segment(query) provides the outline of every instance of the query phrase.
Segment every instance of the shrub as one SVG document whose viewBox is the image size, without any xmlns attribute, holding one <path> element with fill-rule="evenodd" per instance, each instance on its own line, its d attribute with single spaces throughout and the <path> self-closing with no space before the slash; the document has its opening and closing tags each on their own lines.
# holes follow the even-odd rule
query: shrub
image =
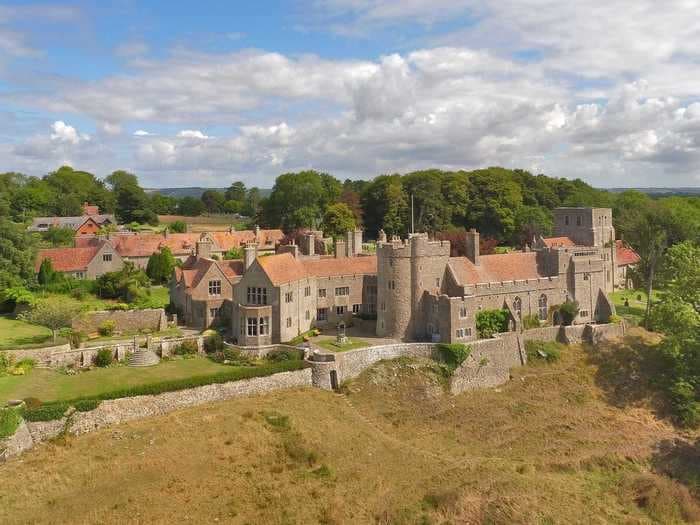
<svg viewBox="0 0 700 525">
<path fill-rule="evenodd" d="M 493 337 L 494 334 L 508 331 L 508 323 L 509 315 L 508 310 L 502 309 L 497 309 L 493 310 L 483 310 L 478 312 L 476 316 L 476 328 L 480 338 L 488 338 Z"/>
<path fill-rule="evenodd" d="M 42 401 L 40 399 L 33 397 L 28 397 L 23 399 L 26 408 L 29 409 L 34 409 L 39 407 L 42 405 Z"/>
<path fill-rule="evenodd" d="M 24 374 L 30 371 L 36 364 L 36 360 L 29 358 L 24 358 L 16 363 L 14 366 L 14 370 L 22 370 Z"/>
<path fill-rule="evenodd" d="M 13 359 L 8 353 L 4 352 L 0 352 L 0 376 L 6 374 L 8 370 L 12 367 L 13 363 Z"/>
<path fill-rule="evenodd" d="M 579 306 L 578 302 L 568 300 L 561 304 L 557 310 L 559 314 L 560 320 L 562 325 L 568 326 L 572 324 L 578 314 L 579 310 Z"/>
<path fill-rule="evenodd" d="M 224 344 L 223 337 L 219 333 L 215 333 L 210 335 L 204 339 L 204 349 L 206 353 L 211 353 L 215 352 L 220 351 L 224 348 Z"/>
<path fill-rule="evenodd" d="M 97 408 L 101 404 L 101 400 L 97 399 L 81 399 L 83 400 L 78 400 L 73 403 L 75 409 L 80 412 L 85 412 L 93 410 Z"/>
<path fill-rule="evenodd" d="M 694 427 L 700 424 L 700 402 L 696 400 L 695 389 L 689 382 L 681 380 L 674 383 L 670 390 L 670 395 L 673 408 L 677 418 L 682 425 L 690 427 Z"/>
<path fill-rule="evenodd" d="M 539 318 L 535 315 L 525 315 L 522 320 L 522 325 L 523 329 L 531 329 L 538 328 L 541 326 Z"/>
<path fill-rule="evenodd" d="M 100 324 L 98 328 L 98 333 L 102 336 L 112 336 L 116 329 L 116 322 L 113 320 L 106 320 Z"/>
<path fill-rule="evenodd" d="M 197 340 L 189 339 L 184 341 L 178 345 L 173 349 L 173 354 L 178 355 L 193 355 L 198 353 L 198 349 Z"/>
<path fill-rule="evenodd" d="M 99 367 L 106 367 L 112 364 L 113 360 L 113 352 L 111 348 L 103 348 L 97 351 L 94 361 L 95 365 Z"/>
<path fill-rule="evenodd" d="M 22 420 L 22 418 L 18 410 L 11 408 L 0 409 L 0 439 L 12 436 L 16 431 Z"/>
<path fill-rule="evenodd" d="M 30 422 L 45 421 L 49 421 L 61 419 L 70 406 L 67 402 L 55 402 L 53 403 L 47 403 L 32 409 L 26 407 L 22 412 L 23 418 Z"/>
<path fill-rule="evenodd" d="M 528 359 L 528 362 L 544 361 L 550 363 L 559 360 L 563 347 L 560 343 L 554 342 L 538 341 L 533 340 L 525 342 L 525 347 Z"/>
<path fill-rule="evenodd" d="M 303 357 L 303 351 L 296 349 L 279 349 L 269 352 L 266 356 L 267 361 L 277 362 L 293 360 L 301 360 Z"/>
<path fill-rule="evenodd" d="M 622 318 L 616 314 L 611 314 L 608 319 L 608 323 L 616 324 L 620 324 L 622 322 Z"/>
<path fill-rule="evenodd" d="M 471 347 L 467 345 L 457 343 L 455 344 L 440 343 L 437 348 L 441 359 L 452 373 L 455 370 L 468 358 L 471 353 Z"/>
<path fill-rule="evenodd" d="M 214 361 L 220 363 L 224 363 L 236 366 L 251 366 L 251 359 L 239 350 L 231 347 L 224 347 L 223 350 L 215 352 L 208 357 Z"/>
</svg>

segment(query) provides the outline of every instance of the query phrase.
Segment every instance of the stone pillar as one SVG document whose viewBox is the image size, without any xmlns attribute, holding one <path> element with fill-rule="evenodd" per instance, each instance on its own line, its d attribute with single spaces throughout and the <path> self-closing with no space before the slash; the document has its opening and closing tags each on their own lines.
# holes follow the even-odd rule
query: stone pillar
<svg viewBox="0 0 700 525">
<path fill-rule="evenodd" d="M 466 254 L 467 258 L 471 260 L 474 265 L 479 265 L 480 252 L 479 241 L 479 233 L 472 227 L 466 234 Z"/>
</svg>

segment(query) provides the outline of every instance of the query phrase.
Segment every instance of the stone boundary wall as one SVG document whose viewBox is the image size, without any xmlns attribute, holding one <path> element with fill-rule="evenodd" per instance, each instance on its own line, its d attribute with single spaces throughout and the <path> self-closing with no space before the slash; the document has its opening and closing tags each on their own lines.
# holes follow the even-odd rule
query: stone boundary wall
<svg viewBox="0 0 700 525">
<path fill-rule="evenodd" d="M 296 346 L 281 344 L 274 344 L 256 347 L 250 346 L 241 346 L 228 343 L 224 343 L 225 347 L 237 350 L 249 357 L 254 358 L 262 358 L 266 356 L 271 352 L 278 350 L 287 349 L 298 351 L 299 350 L 306 350 Z"/>
<path fill-rule="evenodd" d="M 75 319 L 72 324 L 73 331 L 80 331 L 88 334 L 96 332 L 99 326 L 106 321 L 115 321 L 117 331 L 128 331 L 135 332 L 146 329 L 156 332 L 167 328 L 167 319 L 163 308 L 156 309 L 132 310 L 111 310 L 87 312 Z"/>
<path fill-rule="evenodd" d="M 122 340 L 112 343 L 74 349 L 68 344 L 58 346 L 27 350 L 10 350 L 4 351 L 18 360 L 26 358 L 34 359 L 39 366 L 57 368 L 65 366 L 74 367 L 86 367 L 92 365 L 93 361 L 99 350 L 107 348 L 112 350 L 114 359 L 121 361 L 127 358 L 130 353 L 134 351 L 134 340 Z M 172 355 L 173 348 L 187 340 L 196 340 L 199 354 L 204 353 L 204 337 L 200 335 L 171 338 L 146 338 L 148 347 L 162 357 L 168 357 Z"/>
<path fill-rule="evenodd" d="M 63 432 L 78 435 L 97 430 L 107 426 L 149 417 L 161 415 L 180 409 L 212 402 L 267 393 L 279 390 L 312 386 L 312 372 L 310 368 L 294 371 L 282 372 L 268 376 L 208 385 L 154 395 L 129 397 L 103 401 L 96 409 L 86 412 L 75 412 L 59 420 L 43 422 L 23 422 L 14 435 L 0 444 L 0 459 L 7 459 L 24 451 L 43 441 L 53 438 Z"/>
</svg>

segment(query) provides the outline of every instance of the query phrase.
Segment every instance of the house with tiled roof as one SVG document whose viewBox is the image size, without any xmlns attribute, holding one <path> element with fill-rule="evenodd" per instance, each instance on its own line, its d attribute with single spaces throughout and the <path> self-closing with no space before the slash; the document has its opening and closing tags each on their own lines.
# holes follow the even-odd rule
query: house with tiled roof
<svg viewBox="0 0 700 525">
<path fill-rule="evenodd" d="M 83 215 L 79 216 L 63 217 L 37 217 L 32 220 L 32 224 L 28 227 L 28 231 L 39 232 L 43 232 L 47 231 L 51 228 L 65 228 L 72 229 L 78 236 L 85 235 L 96 235 L 101 227 L 118 224 L 113 214 L 99 214 L 99 207 L 85 202 L 83 205 Z"/>
<path fill-rule="evenodd" d="M 35 271 L 38 272 L 41 264 L 45 259 L 50 260 L 54 271 L 79 279 L 94 279 L 107 272 L 120 270 L 123 265 L 123 260 L 112 244 L 106 240 L 102 242 L 87 246 L 44 249 L 38 251 L 35 261 Z"/>
<path fill-rule="evenodd" d="M 616 282 L 618 288 L 626 288 L 633 286 L 631 270 L 634 270 L 641 259 L 637 252 L 622 240 L 616 240 L 615 244 L 616 258 L 616 273 L 617 277 Z"/>
</svg>

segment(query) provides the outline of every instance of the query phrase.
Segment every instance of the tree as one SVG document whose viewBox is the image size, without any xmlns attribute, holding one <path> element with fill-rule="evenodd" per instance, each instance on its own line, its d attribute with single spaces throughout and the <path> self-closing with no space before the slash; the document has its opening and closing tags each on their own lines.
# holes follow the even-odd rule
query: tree
<svg viewBox="0 0 700 525">
<path fill-rule="evenodd" d="M 201 200 L 204 205 L 205 209 L 210 213 L 218 213 L 223 211 L 223 207 L 226 200 L 224 194 L 218 191 L 209 189 L 203 192 L 201 196 Z"/>
<path fill-rule="evenodd" d="M 409 217 L 408 197 L 402 184 L 400 174 L 382 175 L 377 177 L 367 185 L 362 195 L 363 216 L 365 226 L 371 235 L 375 235 L 380 229 L 384 229 L 387 235 L 398 235 L 407 233 Z"/>
<path fill-rule="evenodd" d="M 470 185 L 469 196 L 470 206 L 467 217 L 470 226 L 476 227 L 484 235 L 493 237 L 500 240 L 512 238 L 515 231 L 515 212 L 522 205 L 523 199 L 520 185 L 513 178 L 511 172 L 502 168 L 489 168 L 485 170 L 478 170 L 470 174 Z"/>
<path fill-rule="evenodd" d="M 136 176 L 130 173 L 123 171 L 114 171 L 106 180 L 111 186 L 115 195 L 116 201 L 116 213 L 117 217 L 121 223 L 139 222 L 140 223 L 157 224 L 158 220 L 157 216 L 150 207 L 150 200 L 144 190 L 139 185 Z"/>
<path fill-rule="evenodd" d="M 666 211 L 652 201 L 642 209 L 631 212 L 620 218 L 620 228 L 625 238 L 640 255 L 639 273 L 645 283 L 647 294 L 647 304 L 645 314 L 645 326 L 649 326 L 649 314 L 651 309 L 653 286 L 657 268 L 660 262 L 667 244 L 667 237 L 666 226 L 668 222 Z"/>
<path fill-rule="evenodd" d="M 33 255 L 34 239 L 25 229 L 24 225 L 14 224 L 6 218 L 0 216 L 0 290 L 11 287 L 28 285 L 34 282 L 34 266 Z"/>
<path fill-rule="evenodd" d="M 444 173 L 439 170 L 428 170 L 410 173 L 402 177 L 402 182 L 409 204 L 411 195 L 413 199 L 413 211 L 415 230 L 421 232 L 432 232 L 444 229 L 451 225 L 452 211 L 450 204 L 444 197 L 442 192 Z"/>
<path fill-rule="evenodd" d="M 347 231 L 355 230 L 356 225 L 355 216 L 352 210 L 344 203 L 331 204 L 327 206 L 323 221 L 324 234 L 337 238 L 344 236 Z"/>
<path fill-rule="evenodd" d="M 187 224 L 183 221 L 178 220 L 168 225 L 168 229 L 173 232 L 176 233 L 185 233 L 187 230 Z"/>
<path fill-rule="evenodd" d="M 175 259 L 170 249 L 166 245 L 150 256 L 147 264 L 146 273 L 153 283 L 160 284 L 167 283 L 171 277 L 176 264 Z"/>
<path fill-rule="evenodd" d="M 260 190 L 256 187 L 251 187 L 247 192 L 245 199 L 244 204 L 241 210 L 241 213 L 249 217 L 257 217 L 260 212 L 261 202 L 262 198 L 260 194 Z"/>
<path fill-rule="evenodd" d="M 687 303 L 700 312 L 700 246 L 691 241 L 685 241 L 672 246 L 666 251 L 662 268 L 659 276 L 665 294 L 669 294 Z"/>
<path fill-rule="evenodd" d="M 119 271 L 112 272 L 108 272 L 98 277 L 95 284 L 96 292 L 99 297 L 113 299 L 120 299 L 128 303 L 134 302 L 144 295 L 146 290 L 149 286 L 149 279 L 145 272 L 139 269 L 131 262 L 127 261 Z"/>
<path fill-rule="evenodd" d="M 243 202 L 246 197 L 246 188 L 244 183 L 240 181 L 235 181 L 225 192 L 225 200 L 230 201 Z"/>
<path fill-rule="evenodd" d="M 46 241 L 50 242 L 52 246 L 68 246 L 72 245 L 75 237 L 75 230 L 68 228 L 50 226 L 48 230 L 42 233 L 42 238 Z"/>
<path fill-rule="evenodd" d="M 181 215 L 188 216 L 197 216 L 201 215 L 205 210 L 205 205 L 201 200 L 191 196 L 186 196 L 181 199 L 178 205 L 178 211 Z"/>
<path fill-rule="evenodd" d="M 515 232 L 512 240 L 515 245 L 522 246 L 527 243 L 532 243 L 534 237 L 540 235 L 544 237 L 548 236 L 552 233 L 553 223 L 552 214 L 546 209 L 539 206 L 531 206 L 523 205 L 516 211 L 515 218 Z"/>
<path fill-rule="evenodd" d="M 30 310 L 20 315 L 22 319 L 30 323 L 47 327 L 52 331 L 53 341 L 55 344 L 58 330 L 71 326 L 73 319 L 78 316 L 81 310 L 80 304 L 63 298 L 50 298 L 40 300 L 35 303 Z"/>
<path fill-rule="evenodd" d="M 37 276 L 37 280 L 39 284 L 44 285 L 49 284 L 54 282 L 56 278 L 56 273 L 53 269 L 51 260 L 47 258 L 42 260 Z"/>
<path fill-rule="evenodd" d="M 224 260 L 234 260 L 243 259 L 244 255 L 244 249 L 241 247 L 232 247 L 222 255 Z"/>
</svg>

